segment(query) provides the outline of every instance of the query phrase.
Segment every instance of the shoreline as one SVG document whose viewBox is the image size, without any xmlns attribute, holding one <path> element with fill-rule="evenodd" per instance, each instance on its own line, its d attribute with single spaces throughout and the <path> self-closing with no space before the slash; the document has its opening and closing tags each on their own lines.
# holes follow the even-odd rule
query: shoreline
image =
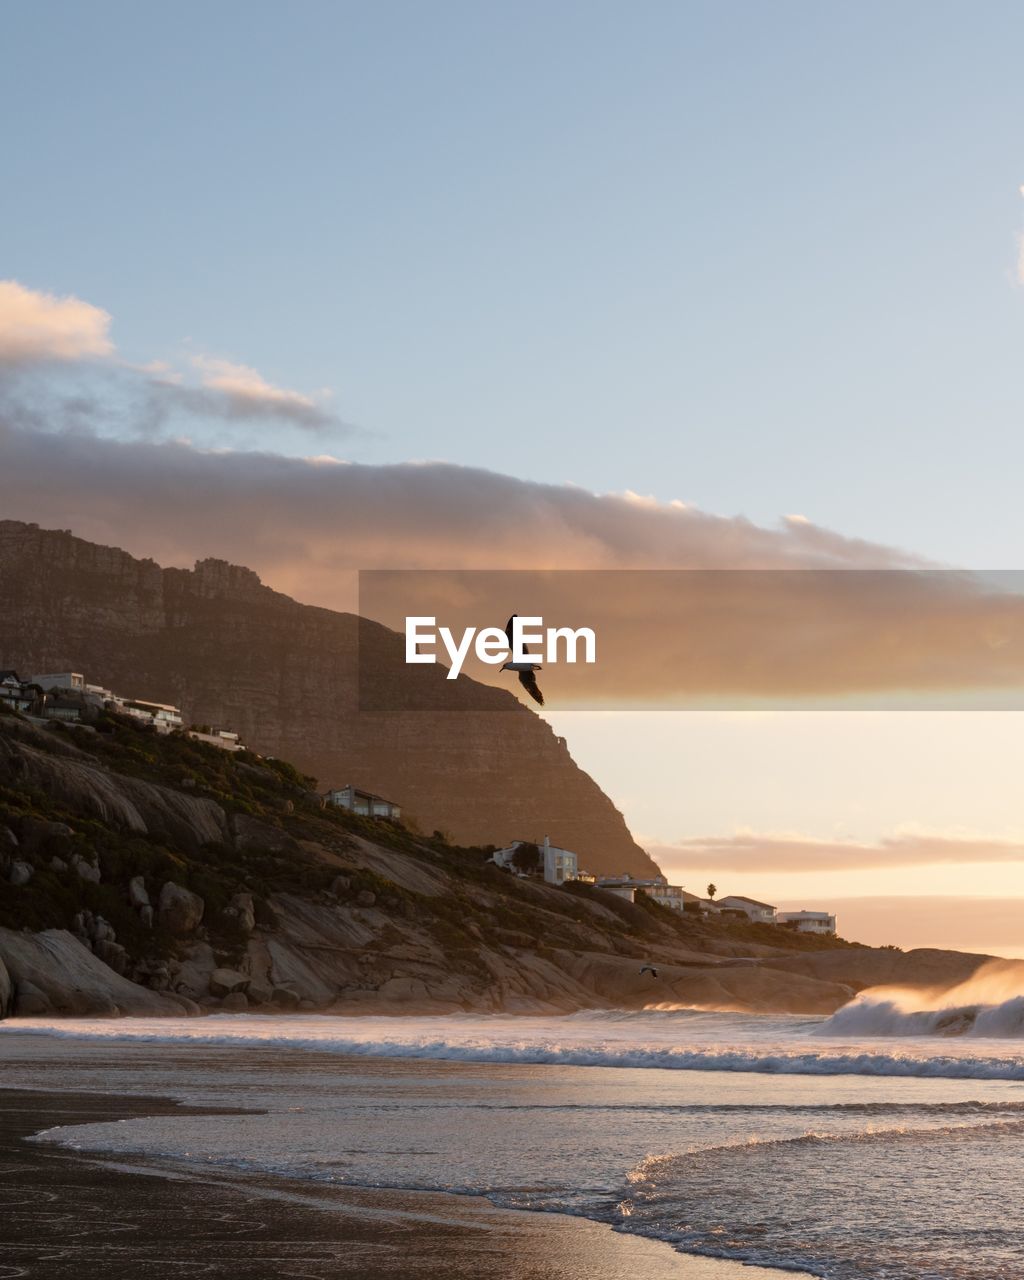
<svg viewBox="0 0 1024 1280">
<path fill-rule="evenodd" d="M 613 1229 L 610 1225 L 569 1215 L 498 1208 L 485 1198 L 438 1191 L 401 1191 L 322 1184 L 171 1161 L 83 1152 L 25 1140 L 51 1127 L 158 1116 L 248 1114 L 246 1109 L 188 1106 L 167 1098 L 0 1086 L 0 1216 L 6 1224 L 2 1274 L 50 1280 L 67 1280 L 102 1270 L 106 1280 L 155 1280 L 168 1274 L 236 1280 L 272 1280 L 292 1274 L 312 1280 L 346 1277 L 350 1280 L 427 1280 L 432 1277 L 471 1280 L 751 1280 L 808 1275 L 678 1252 L 667 1243 Z"/>
</svg>

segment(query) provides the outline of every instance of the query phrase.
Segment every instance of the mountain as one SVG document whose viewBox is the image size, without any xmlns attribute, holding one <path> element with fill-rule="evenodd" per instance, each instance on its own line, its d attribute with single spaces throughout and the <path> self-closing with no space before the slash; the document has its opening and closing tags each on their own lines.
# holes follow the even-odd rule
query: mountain
<svg viewBox="0 0 1024 1280">
<path fill-rule="evenodd" d="M 255 572 L 217 560 L 201 560 L 192 571 L 170 568 L 36 524 L 0 520 L 0 665 L 23 673 L 72 670 L 123 695 L 180 705 L 187 722 L 216 724 L 236 730 L 255 752 L 287 758 L 328 786 L 356 785 L 394 800 L 422 832 L 441 830 L 461 845 L 503 844 L 515 839 L 550 840 L 579 854 L 581 866 L 596 873 L 651 875 L 657 866 L 632 838 L 621 815 L 544 721 L 506 692 L 463 678 L 447 683 L 443 667 L 405 664 L 403 637 L 355 615 L 304 605 L 262 584 Z"/>
</svg>

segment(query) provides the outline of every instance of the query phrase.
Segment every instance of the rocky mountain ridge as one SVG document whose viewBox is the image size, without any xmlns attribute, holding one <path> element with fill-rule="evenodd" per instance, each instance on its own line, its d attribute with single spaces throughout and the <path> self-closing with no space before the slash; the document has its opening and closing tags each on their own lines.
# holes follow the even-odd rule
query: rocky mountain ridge
<svg viewBox="0 0 1024 1280">
<path fill-rule="evenodd" d="M 389 797 L 423 832 L 442 830 L 462 845 L 543 839 L 577 851 L 583 866 L 596 873 L 650 875 L 657 867 L 632 838 L 620 813 L 589 776 L 575 765 L 564 741 L 510 693 L 463 678 L 447 683 L 442 667 L 406 665 L 402 637 L 358 616 L 300 604 L 264 585 L 252 570 L 214 560 L 199 561 L 193 570 L 166 569 L 121 550 L 17 521 L 0 521 L 0 586 L 4 607 L 0 638 L 0 665 L 24 672 L 78 670 L 90 681 L 127 695 L 180 705 L 189 722 L 219 724 L 237 730 L 256 751 L 289 759 L 327 785 L 353 784 Z"/>
</svg>

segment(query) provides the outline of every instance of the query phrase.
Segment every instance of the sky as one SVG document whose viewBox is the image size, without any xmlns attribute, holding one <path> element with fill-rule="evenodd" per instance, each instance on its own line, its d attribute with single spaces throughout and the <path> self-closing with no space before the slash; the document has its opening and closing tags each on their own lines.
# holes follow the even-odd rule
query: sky
<svg viewBox="0 0 1024 1280">
<path fill-rule="evenodd" d="M 353 569 L 382 566 L 709 567 L 1020 567 L 1024 317 L 1021 8 L 1008 4 L 500 3 L 90 4 L 43 1 L 4 12 L 9 59 L 0 86 L 5 197 L 0 207 L 0 511 L 182 565 L 209 554 L 252 564 L 273 587 L 337 608 Z M 950 902 L 1024 897 L 1024 821 L 1016 813 L 1017 713 L 708 712 L 571 711 L 557 704 L 545 714 L 677 880 L 811 906 L 846 903 L 865 941 L 950 941 Z M 962 944 L 1014 949 L 1014 924 L 987 930 L 963 917 Z M 915 927 L 871 904 L 895 896 L 913 904 Z M 180 493 L 194 494 L 194 519 L 181 522 Z"/>
</svg>

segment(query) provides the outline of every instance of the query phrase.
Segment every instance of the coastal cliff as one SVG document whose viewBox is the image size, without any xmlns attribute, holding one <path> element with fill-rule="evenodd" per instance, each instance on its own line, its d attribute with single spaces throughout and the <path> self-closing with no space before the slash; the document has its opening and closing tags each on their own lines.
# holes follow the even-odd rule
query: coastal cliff
<svg viewBox="0 0 1024 1280">
<path fill-rule="evenodd" d="M 409 820 L 424 832 L 439 830 L 464 845 L 543 839 L 579 852 L 582 866 L 595 873 L 651 875 L 657 867 L 631 837 L 622 816 L 591 778 L 574 763 L 564 741 L 512 695 L 462 677 L 448 683 L 440 666 L 407 666 L 403 641 L 395 632 L 365 619 L 299 603 L 265 586 L 252 570 L 209 559 L 190 570 L 172 569 L 59 532 L 16 521 L 0 521 L 0 592 L 4 602 L 0 665 L 24 672 L 74 670 L 119 693 L 181 706 L 187 722 L 220 724 L 237 731 L 255 751 L 292 760 L 327 786 L 355 785 L 396 800 Z"/>
<path fill-rule="evenodd" d="M 425 839 L 394 823 L 324 806 L 307 778 L 286 762 L 229 754 L 180 734 L 165 735 L 126 717 L 100 712 L 90 725 L 39 725 L 11 712 L 0 712 L 0 1015 L 163 1014 L 307 1009 L 333 1013 L 563 1013 L 584 1008 L 638 1009 L 657 1004 L 768 1012 L 831 1013 L 872 981 L 961 982 L 984 958 L 939 952 L 900 955 L 723 917 L 710 919 L 673 911 L 641 895 L 633 904 L 587 884 L 550 885 L 512 875 L 489 862 L 489 848 L 457 847 L 438 835 Z"/>
</svg>

